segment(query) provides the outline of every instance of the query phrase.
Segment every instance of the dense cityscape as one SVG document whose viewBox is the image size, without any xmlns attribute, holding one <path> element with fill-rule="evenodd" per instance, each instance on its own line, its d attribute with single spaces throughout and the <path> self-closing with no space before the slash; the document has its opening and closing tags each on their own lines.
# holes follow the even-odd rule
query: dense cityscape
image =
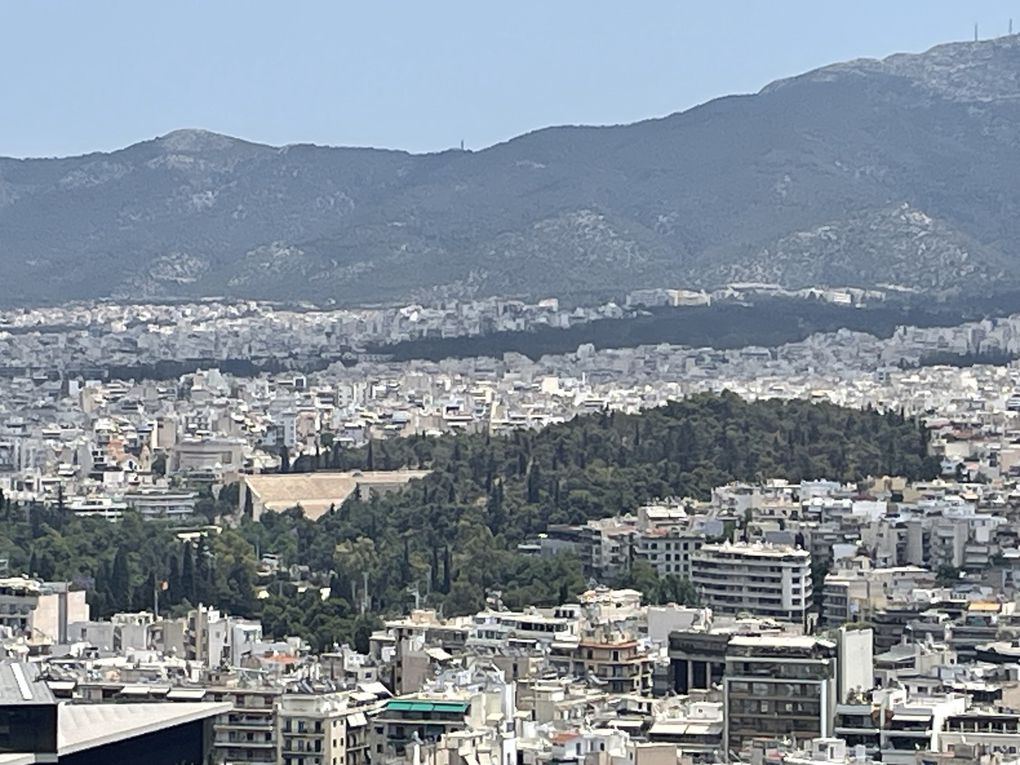
<svg viewBox="0 0 1020 765">
<path fill-rule="evenodd" d="M 942 327 L 900 327 L 887 339 L 843 329 L 772 348 L 725 349 L 657 345 L 615 350 L 582 348 L 535 361 L 514 353 L 499 358 L 392 362 L 365 355 L 305 372 L 294 367 L 251 375 L 225 372 L 213 362 L 252 355 L 280 359 L 319 355 L 343 336 L 351 348 L 408 337 L 407 323 L 430 315 L 432 333 L 491 332 L 463 319 L 486 314 L 481 306 L 285 313 L 250 301 L 243 305 L 65 307 L 7 314 L 0 337 L 11 353 L 1 382 L 0 489 L 8 531 L 1 535 L 4 652 L 38 693 L 56 704 L 172 703 L 181 714 L 205 708 L 215 763 L 547 763 L 592 756 L 670 762 L 913 762 L 1020 748 L 1020 712 L 1007 711 L 1019 689 L 1014 592 L 1020 506 L 1020 369 L 989 365 L 940 366 L 923 362 L 934 354 L 1011 354 L 1020 351 L 1020 316 Z M 576 438 L 575 423 L 625 434 L 611 460 L 663 465 L 663 479 L 633 491 L 632 473 L 614 483 L 557 467 L 557 444 L 548 473 L 539 438 Z M 520 476 L 489 468 L 482 523 L 473 521 L 464 482 L 439 476 L 472 464 L 489 440 L 521 443 L 529 435 Z M 213 360 L 174 379 L 109 378 L 102 363 Z M 424 513 L 429 543 L 391 541 L 373 517 Z M 722 419 L 743 417 L 745 439 L 778 439 L 752 460 Z M 859 428 L 882 446 L 854 440 L 836 457 L 822 456 L 826 443 Z M 721 449 L 700 468 L 681 466 L 700 437 Z M 513 329 L 528 330 L 520 316 L 558 314 L 553 303 L 517 306 Z M 671 476 L 666 467 L 639 442 L 663 441 L 664 456 L 689 472 Z M 888 441 L 851 414 L 895 421 Z M 752 408 L 788 400 L 808 409 L 769 410 L 768 417 Z M 778 426 L 785 444 L 803 439 L 801 458 L 777 445 L 781 435 L 765 435 Z M 429 492 L 450 492 L 441 513 Z M 510 314 L 491 302 L 493 323 Z M 664 426 L 644 413 L 666 411 Z M 922 460 L 902 460 L 923 444 Z"/>
<path fill-rule="evenodd" d="M 1020 765 L 1020 35 L 992 2 L 724 3 L 299 3 L 11 3 L 3 4 L 4 119 L 0 129 L 0 765 Z"/>
</svg>

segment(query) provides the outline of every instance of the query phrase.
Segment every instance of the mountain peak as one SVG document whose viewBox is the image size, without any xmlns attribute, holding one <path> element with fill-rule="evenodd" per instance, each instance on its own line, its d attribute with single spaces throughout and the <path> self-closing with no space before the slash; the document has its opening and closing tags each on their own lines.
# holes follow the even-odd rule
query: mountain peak
<svg viewBox="0 0 1020 765">
<path fill-rule="evenodd" d="M 0 301 L 68 300 L 116 296 L 175 298 L 213 295 L 280 300 L 331 300 L 353 304 L 493 295 L 605 297 L 652 285 L 711 288 L 735 279 L 774 282 L 791 287 L 831 285 L 870 288 L 891 282 L 937 296 L 985 294 L 1020 286 L 1020 120 L 1020 38 L 943 45 L 926 52 L 847 62 L 809 73 L 780 97 L 745 95 L 655 121 L 607 129 L 544 130 L 489 150 L 448 157 L 334 148 L 278 149 L 202 130 L 180 130 L 114 154 L 0 164 L 0 267 L 6 288 Z"/>
<path fill-rule="evenodd" d="M 905 78 L 932 94 L 955 101 L 972 102 L 988 102 L 1020 99 L 1020 35 L 1010 35 L 991 39 L 941 44 L 921 53 L 897 53 L 882 59 L 862 58 L 823 67 L 801 75 L 777 81 L 765 87 L 762 92 L 772 92 L 795 82 L 829 82 L 846 75 L 882 74 Z"/>
<path fill-rule="evenodd" d="M 243 142 L 239 139 L 202 129 L 193 129 L 178 129 L 156 139 L 156 143 L 166 149 L 176 152 L 191 152 L 220 151 L 229 149 Z"/>
</svg>

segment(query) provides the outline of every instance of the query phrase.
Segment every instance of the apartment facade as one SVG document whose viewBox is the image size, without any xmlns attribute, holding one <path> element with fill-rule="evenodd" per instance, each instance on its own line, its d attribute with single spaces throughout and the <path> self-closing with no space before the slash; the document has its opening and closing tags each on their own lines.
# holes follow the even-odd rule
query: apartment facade
<svg viewBox="0 0 1020 765">
<path fill-rule="evenodd" d="M 837 646 L 834 642 L 811 637 L 771 636 L 733 636 L 727 645 L 725 674 L 723 681 L 725 717 L 724 739 L 726 752 L 738 752 L 755 738 L 787 737 L 800 742 L 831 735 L 837 692 Z"/>
<path fill-rule="evenodd" d="M 691 558 L 691 579 L 701 598 L 701 605 L 723 614 L 750 613 L 754 615 L 805 625 L 813 605 L 810 552 L 795 547 L 760 543 L 704 544 Z"/>
<path fill-rule="evenodd" d="M 338 692 L 328 694 L 306 693 L 285 693 L 279 700 L 281 762 L 285 765 L 368 765 L 369 755 L 367 707 L 353 703 L 349 693 Z"/>
<path fill-rule="evenodd" d="M 554 642 L 550 648 L 549 664 L 561 674 L 582 678 L 589 677 L 596 678 L 610 693 L 651 693 L 654 662 L 652 655 L 642 648 L 637 641 L 632 639 L 616 640 L 609 639 L 601 640 L 592 638 L 566 642 Z"/>
</svg>

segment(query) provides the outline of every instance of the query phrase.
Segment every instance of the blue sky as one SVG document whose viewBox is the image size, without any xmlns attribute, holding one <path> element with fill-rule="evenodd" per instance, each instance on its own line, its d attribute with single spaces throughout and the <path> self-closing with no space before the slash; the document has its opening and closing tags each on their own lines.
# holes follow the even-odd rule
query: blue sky
<svg viewBox="0 0 1020 765">
<path fill-rule="evenodd" d="M 691 1 L 515 0 L 508 2 L 422 0 L 355 2 L 225 0 L 0 0 L 0 156 L 52 156 L 113 149 L 183 127 L 200 127 L 272 144 L 308 142 L 435 151 L 460 143 L 477 149 L 550 124 L 616 124 L 671 113 L 728 93 L 756 91 L 769 81 L 839 60 L 923 49 L 942 42 L 972 38 L 975 21 L 983 38 L 1005 34 L 1011 15 L 1020 31 L 1020 1 L 990 0 L 801 0 Z"/>
</svg>

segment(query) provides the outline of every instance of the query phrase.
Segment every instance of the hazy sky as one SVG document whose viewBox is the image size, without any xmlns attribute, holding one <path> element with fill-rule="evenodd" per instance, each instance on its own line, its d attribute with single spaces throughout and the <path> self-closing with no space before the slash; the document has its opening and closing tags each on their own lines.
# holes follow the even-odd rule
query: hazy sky
<svg viewBox="0 0 1020 765">
<path fill-rule="evenodd" d="M 940 42 L 972 38 L 975 21 L 983 38 L 1005 34 L 1010 16 L 1020 25 L 1020 0 L 673 0 L 557 0 L 356 2 L 185 0 L 0 0 L 0 156 L 51 156 L 113 149 L 182 127 L 200 127 L 272 144 L 303 142 L 340 145 L 367 145 L 427 151 L 451 147 L 462 141 L 476 149 L 546 125 L 619 123 L 668 114 L 727 93 L 756 91 L 767 82 L 837 60 L 925 49 Z"/>
</svg>

